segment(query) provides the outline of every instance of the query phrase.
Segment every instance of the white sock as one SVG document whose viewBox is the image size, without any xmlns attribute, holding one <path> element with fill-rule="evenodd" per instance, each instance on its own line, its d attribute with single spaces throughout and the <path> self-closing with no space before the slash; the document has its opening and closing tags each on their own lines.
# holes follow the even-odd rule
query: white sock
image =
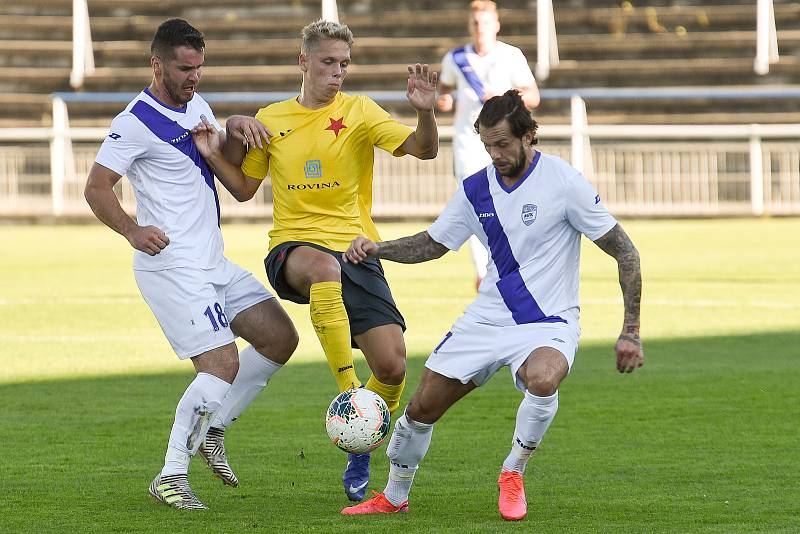
<svg viewBox="0 0 800 534">
<path fill-rule="evenodd" d="M 194 435 L 196 447 L 202 440 L 215 412 L 220 406 L 231 385 L 222 379 L 207 373 L 200 372 L 185 391 L 177 406 L 175 419 L 171 432 L 165 458 L 165 464 L 161 472 L 162 476 L 187 473 L 190 457 L 193 452 L 189 450 L 188 443 L 190 435 Z"/>
<path fill-rule="evenodd" d="M 558 408 L 558 390 L 552 396 L 540 397 L 532 394 L 526 390 L 525 395 L 518 409 L 514 434 L 511 451 L 503 463 L 502 471 L 515 471 L 523 474 L 530 457 L 539 445 L 544 435 L 554 418 Z"/>
<path fill-rule="evenodd" d="M 473 234 L 469 239 L 469 244 L 472 258 L 476 271 L 477 276 L 481 278 L 485 277 L 487 273 L 487 265 L 489 257 L 487 248 L 483 245 L 479 239 Z"/>
<path fill-rule="evenodd" d="M 411 486 L 420 462 L 427 452 L 432 438 L 433 424 L 427 424 L 414 421 L 404 413 L 396 422 L 393 434 L 387 449 L 387 455 L 390 460 L 390 471 L 387 485 L 383 492 L 388 501 L 397 506 L 408 500 Z"/>
<path fill-rule="evenodd" d="M 276 373 L 282 366 L 261 355 L 253 346 L 249 345 L 239 353 L 239 369 L 234 381 L 231 386 L 229 391 L 215 417 L 211 426 L 224 429 L 236 420 L 243 411 L 265 387 L 272 375 Z"/>
</svg>

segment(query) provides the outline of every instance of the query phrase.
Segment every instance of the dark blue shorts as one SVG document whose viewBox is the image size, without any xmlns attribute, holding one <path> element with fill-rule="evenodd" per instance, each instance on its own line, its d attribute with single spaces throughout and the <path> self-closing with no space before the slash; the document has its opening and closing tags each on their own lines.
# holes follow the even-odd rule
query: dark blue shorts
<svg viewBox="0 0 800 534">
<path fill-rule="evenodd" d="M 341 268 L 342 294 L 350 325 L 351 336 L 359 335 L 375 327 L 390 324 L 397 324 L 405 331 L 405 322 L 396 305 L 385 277 L 380 261 L 376 259 L 369 259 L 359 264 L 346 263 L 341 259 L 343 254 L 313 243 L 292 241 L 280 244 L 272 249 L 264 261 L 268 280 L 280 298 L 302 304 L 308 304 L 310 299 L 298 293 L 286 282 L 283 272 L 283 266 L 292 249 L 301 246 L 308 246 L 327 253 L 337 259 Z"/>
</svg>

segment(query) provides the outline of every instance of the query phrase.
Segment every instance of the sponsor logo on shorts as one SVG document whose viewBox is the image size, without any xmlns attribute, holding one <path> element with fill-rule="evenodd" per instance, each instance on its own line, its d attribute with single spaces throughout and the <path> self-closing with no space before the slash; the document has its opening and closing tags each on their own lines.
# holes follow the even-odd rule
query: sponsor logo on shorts
<svg viewBox="0 0 800 534">
<path fill-rule="evenodd" d="M 120 134 L 114 132 L 110 132 L 112 133 L 109 133 L 108 137 L 112 139 L 112 140 L 116 140 L 122 137 Z"/>
<path fill-rule="evenodd" d="M 522 221 L 526 226 L 530 226 L 536 220 L 538 209 L 536 205 L 532 204 L 525 204 L 522 208 L 522 214 L 521 212 Z"/>
<path fill-rule="evenodd" d="M 551 338 L 551 340 L 556 341 L 561 343 L 565 343 L 565 341 L 559 338 Z"/>
<path fill-rule="evenodd" d="M 599 193 L 598 195 L 596 195 L 594 203 L 597 204 L 599 204 L 601 200 Z"/>
</svg>

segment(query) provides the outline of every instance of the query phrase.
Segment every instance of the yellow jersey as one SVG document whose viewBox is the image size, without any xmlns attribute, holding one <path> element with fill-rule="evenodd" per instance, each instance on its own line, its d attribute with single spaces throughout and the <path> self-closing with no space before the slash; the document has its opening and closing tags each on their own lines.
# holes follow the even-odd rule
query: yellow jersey
<svg viewBox="0 0 800 534">
<path fill-rule="evenodd" d="M 270 144 L 261 149 L 254 147 L 249 150 L 241 166 L 244 175 L 257 179 L 264 179 L 268 172 L 271 177 L 274 207 L 274 227 L 270 232 L 270 249 L 286 241 L 305 241 L 343 252 L 355 237 L 362 234 L 377 242 L 380 238 L 371 217 L 374 146 L 398 156 L 404 155 L 397 150 L 414 130 L 397 121 L 367 96 L 347 95 L 340 92 L 329 105 L 318 109 L 306 108 L 293 99 L 272 104 L 259 110 L 256 116 L 272 133 Z"/>
</svg>

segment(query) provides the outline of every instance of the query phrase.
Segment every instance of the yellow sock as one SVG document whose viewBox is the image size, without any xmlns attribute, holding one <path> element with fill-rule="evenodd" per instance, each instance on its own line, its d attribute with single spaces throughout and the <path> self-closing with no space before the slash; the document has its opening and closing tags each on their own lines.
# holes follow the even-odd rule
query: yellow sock
<svg viewBox="0 0 800 534">
<path fill-rule="evenodd" d="M 405 386 L 406 381 L 405 376 L 400 384 L 396 385 L 385 384 L 377 380 L 374 375 L 371 375 L 366 385 L 366 388 L 378 394 L 387 403 L 390 413 L 393 413 L 399 406 L 400 398 Z"/>
<path fill-rule="evenodd" d="M 319 282 L 312 285 L 310 289 L 310 310 L 311 320 L 338 386 L 340 392 L 347 389 L 359 387 L 361 384 L 354 370 L 349 322 L 342 298 L 342 287 L 340 282 Z"/>
</svg>

